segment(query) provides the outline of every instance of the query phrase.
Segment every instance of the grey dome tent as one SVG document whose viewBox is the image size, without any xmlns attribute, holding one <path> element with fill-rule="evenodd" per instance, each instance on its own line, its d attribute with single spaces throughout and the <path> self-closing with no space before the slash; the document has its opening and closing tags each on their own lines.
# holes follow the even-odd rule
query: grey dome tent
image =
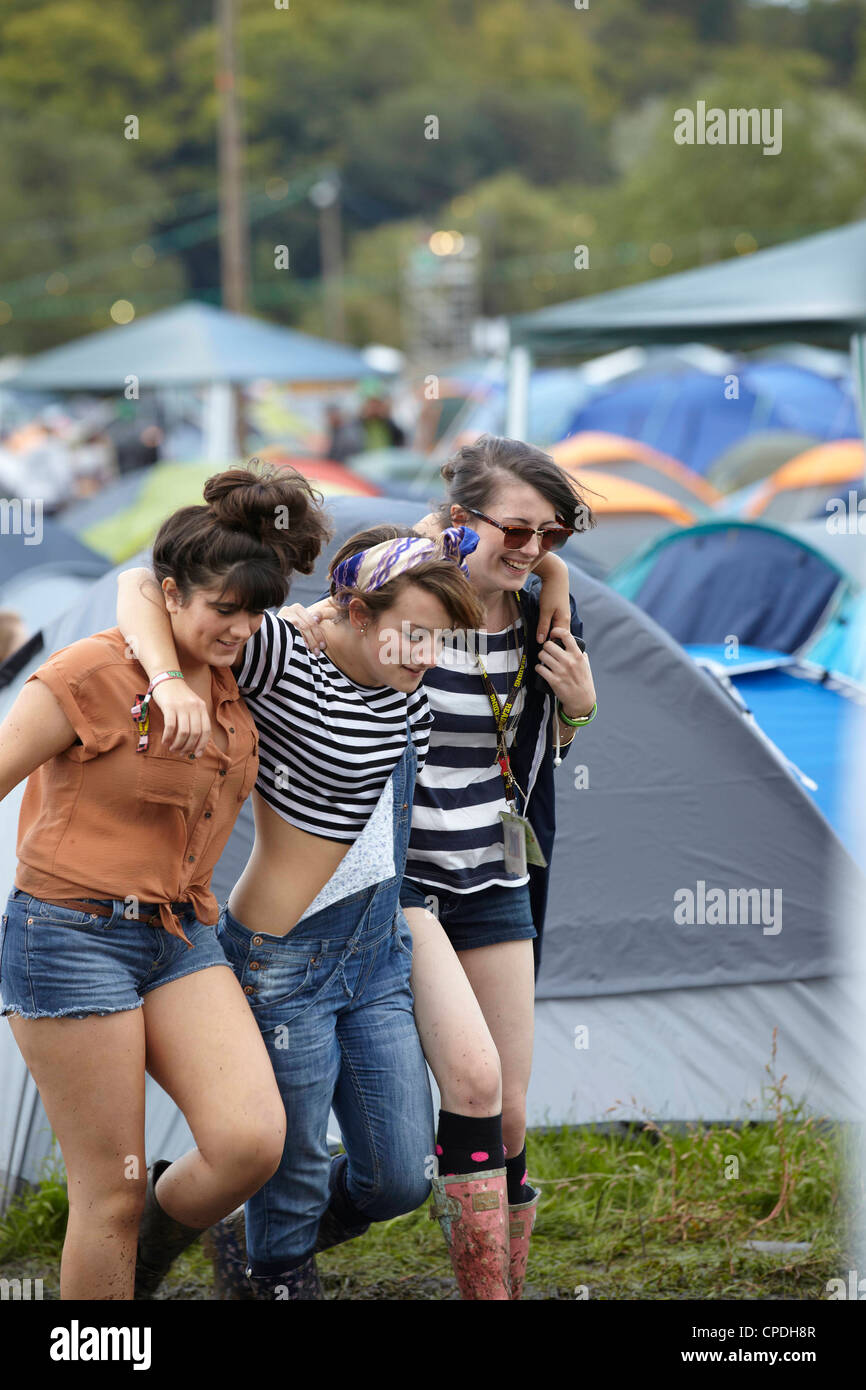
<svg viewBox="0 0 866 1390">
<path fill-rule="evenodd" d="M 760 1095 L 775 1028 L 788 1090 L 816 1112 L 847 1119 L 857 1114 L 858 1084 L 851 1039 L 854 996 L 840 923 L 856 918 L 866 882 L 834 831 L 745 712 L 656 625 L 628 601 L 571 566 L 572 588 L 580 611 L 599 695 L 599 718 L 579 732 L 570 756 L 557 773 L 558 834 L 539 979 L 535 1060 L 529 1100 L 530 1125 L 583 1124 L 620 1119 L 727 1120 L 771 1114 Z M 0 1026 L 0 1181 L 37 1178 L 51 1142 L 48 1123 L 8 1027 Z M 44 631 L 46 652 L 114 624 L 115 570 Z M 185 1123 L 169 1098 L 148 1079 L 147 1155 L 177 1156 L 192 1142 Z M 341 498 L 330 505 L 337 529 L 331 550 L 346 536 L 377 519 L 412 523 L 418 507 L 392 500 Z M 215 874 L 214 890 L 221 901 L 244 866 L 253 834 L 248 802 Z M 19 788 L 0 804 L 0 882 L 12 886 Z M 324 562 L 313 576 L 295 580 L 291 598 L 308 603 L 323 589 Z M 38 656 L 0 698 L 0 717 L 4 714 Z"/>
</svg>

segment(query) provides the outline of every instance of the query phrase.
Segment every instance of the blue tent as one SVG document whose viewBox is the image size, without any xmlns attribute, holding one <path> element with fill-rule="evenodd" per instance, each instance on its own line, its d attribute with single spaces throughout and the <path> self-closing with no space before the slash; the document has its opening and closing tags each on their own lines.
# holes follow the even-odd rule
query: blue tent
<svg viewBox="0 0 866 1390">
<path fill-rule="evenodd" d="M 827 624 L 804 649 L 802 655 L 823 668 L 866 684 L 866 592 L 861 590 L 846 593 L 843 600 L 837 607 Z"/>
<path fill-rule="evenodd" d="M 736 689 L 763 734 L 784 754 L 792 771 L 855 859 L 862 855 L 863 845 L 858 841 L 846 789 L 846 771 L 857 707 L 866 707 L 866 687 L 850 680 L 830 677 L 822 668 L 781 652 L 741 646 L 736 657 L 729 656 L 723 646 L 704 644 L 685 647 L 693 659 Z"/>
<path fill-rule="evenodd" d="M 850 577 L 827 556 L 791 534 L 768 525 L 725 519 L 670 533 L 615 570 L 608 581 L 613 589 L 630 599 L 681 643 L 724 643 L 734 636 L 740 643 L 790 653 L 797 651 L 827 623 L 856 587 Z"/>
<path fill-rule="evenodd" d="M 697 370 L 648 372 L 597 395 L 577 412 L 570 423 L 569 434 L 582 430 L 603 430 L 635 438 L 677 458 L 703 475 L 718 457 L 745 436 L 758 431 L 779 430 L 803 432 L 824 441 L 859 434 L 855 403 L 848 386 L 791 363 L 761 361 L 738 363 L 732 370 L 736 386 L 725 376 Z"/>
</svg>

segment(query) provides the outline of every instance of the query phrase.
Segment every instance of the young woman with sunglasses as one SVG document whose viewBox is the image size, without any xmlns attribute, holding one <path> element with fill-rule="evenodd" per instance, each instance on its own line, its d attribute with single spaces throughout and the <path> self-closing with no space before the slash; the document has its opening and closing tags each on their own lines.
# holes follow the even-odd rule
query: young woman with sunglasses
<svg viewBox="0 0 866 1390">
<path fill-rule="evenodd" d="M 479 543 L 467 562 L 474 591 L 484 606 L 485 620 L 466 650 L 454 645 L 423 680 L 434 717 L 428 760 L 417 778 L 406 872 L 400 897 L 414 940 L 413 986 L 418 1033 L 441 1093 L 437 1146 L 436 1203 L 463 1298 L 520 1298 L 537 1195 L 526 1181 L 525 1106 L 532 1059 L 535 939 L 543 923 L 549 869 L 523 860 L 524 825 L 501 817 L 516 811 L 528 817 L 544 859 L 550 860 L 555 832 L 553 773 L 565 749 L 596 710 L 590 663 L 580 647 L 582 626 L 569 596 L 566 567 L 551 552 L 594 521 L 575 486 L 547 454 L 519 441 L 485 436 L 459 452 L 443 468 L 448 501 L 418 529 L 466 522 L 478 529 Z M 473 1199 L 490 1203 L 486 1243 L 477 1241 L 468 1221 L 450 1218 L 472 1210 Z M 555 593 L 543 606 L 554 615 L 549 635 L 540 611 L 539 567 Z M 289 609 L 316 643 L 316 610 Z"/>
<path fill-rule="evenodd" d="M 309 574 L 327 532 L 308 484 L 298 474 L 268 479 L 238 468 L 208 480 L 204 505 L 183 508 L 164 522 L 154 542 L 151 582 L 164 603 L 173 659 L 148 676 L 117 627 L 82 639 L 56 652 L 29 678 L 0 728 L 0 799 L 28 776 L 19 819 L 18 867 L 0 930 L 2 1009 L 37 1086 L 67 1166 L 69 1215 L 61 1265 L 61 1299 L 116 1300 L 150 1297 L 174 1255 L 259 1188 L 279 1165 L 286 1130 L 283 1108 L 265 1046 L 214 932 L 218 915 L 210 877 L 258 771 L 258 736 L 230 669 L 243 645 L 261 625 L 264 608 L 284 600 L 293 568 Z M 189 1122 L 197 1147 L 148 1173 L 144 1156 L 145 1070 L 170 1094 Z M 188 689 L 209 713 L 211 735 L 196 761 L 166 747 L 157 696 L 177 680 L 181 661 Z M 274 526 L 276 507 L 289 519 L 288 530 Z"/>
<path fill-rule="evenodd" d="M 365 1230 L 371 1220 L 386 1220 L 415 1209 L 429 1194 L 433 1160 L 433 1115 L 427 1072 L 415 1025 L 410 985 L 411 941 L 399 903 L 416 767 L 426 754 L 431 714 L 420 681 L 437 660 L 438 633 L 476 627 L 482 612 L 461 562 L 478 541 L 473 531 L 448 527 L 439 539 L 356 536 L 344 545 L 330 566 L 337 615 L 327 622 L 327 654 L 312 653 L 293 624 L 270 612 L 235 662 L 237 679 L 260 733 L 260 766 L 254 801 L 256 836 L 252 854 L 222 913 L 217 934 L 264 1036 L 286 1111 L 287 1135 L 279 1171 L 246 1203 L 246 1250 L 250 1279 L 245 1295 L 260 1299 L 310 1300 L 323 1297 L 314 1254 Z M 119 623 L 135 635 L 145 670 L 175 662 L 166 615 L 139 595 L 138 571 L 120 577 Z M 171 722 L 176 752 L 195 756 L 206 733 L 206 715 L 176 682 L 163 696 L 181 712 Z M 330 1161 L 326 1125 L 333 1105 L 347 1152 Z"/>
</svg>

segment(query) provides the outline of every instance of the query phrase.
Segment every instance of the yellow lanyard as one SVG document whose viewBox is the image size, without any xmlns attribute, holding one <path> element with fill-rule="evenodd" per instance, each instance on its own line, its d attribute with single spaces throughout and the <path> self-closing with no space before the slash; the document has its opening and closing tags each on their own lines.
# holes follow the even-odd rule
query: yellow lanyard
<svg viewBox="0 0 866 1390">
<path fill-rule="evenodd" d="M 494 716 L 497 739 L 497 759 L 505 784 L 505 792 L 507 801 L 513 801 L 515 785 L 519 791 L 511 769 L 506 740 L 508 719 L 523 681 L 527 662 L 527 656 L 525 648 L 520 660 L 516 677 L 504 703 L 501 706 L 494 686 L 480 658 L 476 655 L 476 660 Z M 519 609 L 520 604 L 519 596 L 515 594 Z"/>
</svg>

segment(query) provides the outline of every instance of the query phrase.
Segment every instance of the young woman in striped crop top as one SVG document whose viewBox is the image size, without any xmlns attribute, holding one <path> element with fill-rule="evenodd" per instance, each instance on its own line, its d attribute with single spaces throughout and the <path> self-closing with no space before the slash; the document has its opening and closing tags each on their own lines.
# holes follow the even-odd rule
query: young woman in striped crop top
<svg viewBox="0 0 866 1390">
<path fill-rule="evenodd" d="M 589 722 L 596 706 L 590 665 L 580 646 L 582 627 L 568 592 L 567 569 L 553 553 L 576 530 L 595 524 L 575 485 L 547 454 L 521 441 L 484 436 L 458 452 L 442 469 L 448 499 L 439 513 L 418 525 L 434 534 L 443 524 L 467 523 L 479 532 L 479 544 L 467 561 L 473 587 L 485 610 L 484 621 L 465 643 L 452 644 L 423 682 L 433 714 L 429 756 L 417 780 L 406 871 L 400 897 L 414 940 L 413 986 L 419 1035 L 441 1093 L 437 1145 L 439 1176 L 433 1181 L 438 1208 L 463 1297 L 520 1297 L 538 1194 L 526 1182 L 525 1125 L 533 1039 L 534 947 L 543 919 L 548 867 L 522 860 L 524 829 L 513 819 L 507 832 L 517 834 L 516 856 L 506 858 L 504 813 L 522 812 L 532 824 L 545 860 L 551 860 L 554 833 L 553 770 L 581 722 Z M 463 1201 L 474 1185 L 497 1189 L 511 1216 L 501 1231 L 510 1293 L 493 1293 L 497 1279 L 491 1255 L 487 1273 L 470 1278 L 459 1222 L 451 1221 L 452 1200 Z M 318 606 L 312 610 L 289 609 L 313 637 Z M 550 594 L 540 608 L 539 584 L 532 571 L 541 571 Z"/>
<path fill-rule="evenodd" d="M 415 1025 L 410 980 L 411 938 L 399 903 L 416 769 L 426 755 L 430 716 L 420 679 L 436 662 L 440 633 L 474 627 L 482 615 L 461 560 L 478 542 L 473 530 L 448 528 L 439 539 L 356 536 L 330 562 L 337 615 L 327 623 L 327 654 L 313 652 L 286 616 L 269 614 L 239 655 L 234 672 L 259 731 L 260 763 L 253 804 L 257 832 L 252 854 L 220 917 L 218 937 L 261 1029 L 285 1105 L 287 1137 L 280 1169 L 245 1206 L 249 1282 L 242 1296 L 266 1299 L 321 1299 L 315 1253 L 418 1206 L 430 1192 L 434 1139 L 432 1105 L 426 1068 Z M 139 589 L 140 571 L 121 576 L 119 626 L 134 635 L 146 670 L 174 663 L 165 616 Z M 176 729 L 174 747 L 195 754 L 206 732 L 203 711 L 176 680 L 166 696 L 166 727 Z M 333 1105 L 347 1153 L 328 1159 L 327 1118 Z"/>
</svg>

